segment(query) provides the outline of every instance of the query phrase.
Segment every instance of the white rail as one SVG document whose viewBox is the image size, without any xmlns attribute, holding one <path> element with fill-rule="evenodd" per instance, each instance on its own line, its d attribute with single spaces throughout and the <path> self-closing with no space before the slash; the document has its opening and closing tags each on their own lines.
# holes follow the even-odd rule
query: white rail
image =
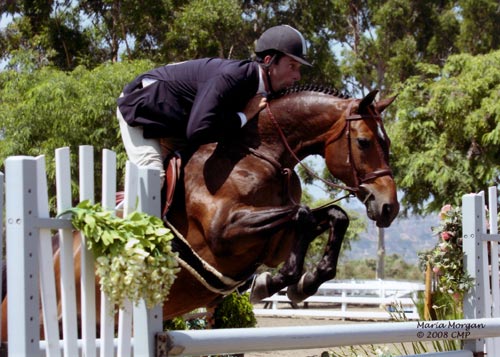
<svg viewBox="0 0 500 357">
<path fill-rule="evenodd" d="M 500 332 L 500 318 L 490 319 L 420 322 L 376 323 L 349 325 L 332 325 L 243 329 L 200 330 L 194 331 L 173 331 L 161 335 L 160 340 L 169 348 L 168 356 L 194 355 L 205 355 L 225 353 L 235 353 L 316 348 L 324 348 L 342 346 L 420 341 L 429 341 L 447 339 L 472 339 L 497 336 Z"/>
</svg>

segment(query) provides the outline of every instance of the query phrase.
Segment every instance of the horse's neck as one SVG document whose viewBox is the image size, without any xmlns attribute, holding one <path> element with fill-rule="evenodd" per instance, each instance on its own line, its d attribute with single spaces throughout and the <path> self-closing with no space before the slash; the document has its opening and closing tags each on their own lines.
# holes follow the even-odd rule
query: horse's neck
<svg viewBox="0 0 500 357">
<path fill-rule="evenodd" d="M 273 139 L 269 140 L 268 144 L 278 159 L 296 161 L 293 157 L 289 158 L 287 145 L 301 159 L 307 156 L 316 154 L 323 155 L 324 143 L 329 132 L 336 122 L 341 119 L 342 114 L 347 106 L 347 101 L 332 96 L 324 95 L 325 96 L 317 95 L 313 96 L 301 96 L 286 98 L 270 106 L 270 112 L 268 112 L 269 121 L 266 126 L 266 130 Z M 286 138 L 286 145 L 283 141 L 283 138 L 279 132 L 278 125 Z M 273 116 L 274 120 L 270 117 Z"/>
</svg>

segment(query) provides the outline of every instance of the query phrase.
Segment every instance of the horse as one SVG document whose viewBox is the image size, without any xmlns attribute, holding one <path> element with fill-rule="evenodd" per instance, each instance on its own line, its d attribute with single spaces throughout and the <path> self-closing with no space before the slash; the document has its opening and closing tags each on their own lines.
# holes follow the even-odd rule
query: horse
<svg viewBox="0 0 500 357">
<path fill-rule="evenodd" d="M 260 265 L 275 267 L 284 262 L 283 266 L 275 276 L 265 273 L 260 275 L 253 281 L 251 300 L 256 302 L 289 286 L 288 294 L 292 301 L 298 302 L 315 293 L 321 283 L 334 278 L 340 249 L 349 221 L 346 213 L 339 206 L 328 206 L 314 210 L 300 204 L 301 192 L 300 180 L 293 170 L 299 161 L 310 155 L 317 154 L 324 157 L 329 172 L 347 185 L 347 189 L 358 197 L 366 207 L 367 215 L 380 227 L 388 227 L 399 212 L 395 183 L 388 163 L 390 142 L 385 132 L 380 114 L 395 98 L 390 98 L 374 103 L 377 92 L 373 91 L 362 99 L 347 98 L 334 90 L 304 86 L 291 89 L 269 101 L 269 105 L 256 119 L 249 121 L 242 131 L 228 141 L 201 146 L 184 166 L 183 190 L 178 191 L 168 215 L 170 225 L 182 238 L 176 249 L 187 256 L 180 261 L 182 267 L 163 310 L 165 318 L 171 318 L 193 310 L 198 307 L 216 304 L 220 297 L 232 291 L 252 276 Z M 314 272 L 301 275 L 308 244 L 329 227 L 330 231 L 325 253 Z M 209 267 L 192 272 L 198 266 Z"/>
<path fill-rule="evenodd" d="M 215 306 L 224 295 L 234 291 L 252 279 L 251 299 L 254 303 L 286 287 L 291 301 L 299 302 L 314 294 L 322 283 L 335 277 L 338 258 L 343 238 L 349 224 L 348 216 L 338 205 L 330 204 L 313 210 L 300 203 L 302 191 L 299 176 L 293 171 L 296 165 L 310 155 L 321 155 L 331 175 L 345 184 L 332 184 L 353 194 L 366 206 L 367 216 L 380 227 L 389 227 L 399 212 L 397 190 L 389 164 L 390 141 L 384 129 L 380 114 L 394 101 L 394 97 L 375 102 L 376 90 L 360 99 L 351 98 L 327 87 L 304 86 L 291 88 L 269 99 L 267 107 L 230 138 L 219 142 L 202 145 L 186 160 L 174 199 L 165 220 L 176 236 L 172 243 L 179 256 L 180 270 L 163 307 L 163 315 L 165 320 L 190 312 L 197 308 Z M 329 229 L 328 242 L 323 256 L 313 272 L 303 273 L 303 263 L 310 241 Z M 263 273 L 254 277 L 259 266 L 275 267 L 284 262 L 282 268 L 274 275 Z M 74 246 L 75 264 L 79 264 L 80 239 L 76 238 Z M 56 280 L 60 273 L 56 268 Z"/>
</svg>

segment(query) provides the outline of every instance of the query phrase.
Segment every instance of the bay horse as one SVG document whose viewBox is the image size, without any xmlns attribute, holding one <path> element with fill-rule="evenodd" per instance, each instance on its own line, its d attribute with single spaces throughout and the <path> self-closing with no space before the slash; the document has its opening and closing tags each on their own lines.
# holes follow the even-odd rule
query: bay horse
<svg viewBox="0 0 500 357">
<path fill-rule="evenodd" d="M 164 319 L 170 319 L 201 307 L 213 306 L 225 295 L 247 282 L 261 265 L 275 267 L 285 262 L 275 277 L 266 272 L 253 280 L 251 298 L 255 302 L 273 294 L 286 287 L 291 301 L 298 302 L 315 293 L 321 283 L 334 278 L 342 241 L 349 224 L 348 215 L 337 205 L 327 205 L 313 210 L 300 204 L 301 192 L 300 180 L 293 170 L 299 161 L 310 155 L 322 155 L 330 174 L 346 185 L 336 185 L 353 193 L 366 207 L 367 216 L 380 227 L 388 227 L 398 214 L 397 190 L 388 161 L 390 141 L 386 134 L 380 115 L 395 98 L 389 98 L 375 102 L 376 90 L 361 99 L 348 98 L 329 88 L 305 86 L 292 88 L 268 101 L 268 107 L 231 138 L 222 142 L 203 145 L 185 162 L 181 181 L 167 216 L 167 223 L 177 235 L 172 246 L 179 254 L 180 270 L 163 307 Z M 314 272 L 302 273 L 307 248 L 312 240 L 328 229 L 329 237 L 325 251 Z M 75 242 L 75 264 L 79 264 L 79 237 Z"/>
<path fill-rule="evenodd" d="M 269 102 L 269 106 L 255 119 L 248 122 L 242 131 L 228 141 L 201 146 L 184 167 L 184 190 L 178 191 L 168 215 L 168 221 L 183 239 L 174 241 L 174 247 L 180 252 L 182 269 L 173 285 L 168 302 L 163 306 L 164 317 L 168 319 L 193 310 L 198 307 L 217 303 L 220 296 L 232 291 L 254 274 L 259 266 L 275 267 L 284 262 L 276 277 L 266 272 L 255 279 L 252 287 L 251 300 L 255 303 L 289 285 L 288 294 L 292 301 L 298 302 L 315 293 L 321 283 L 334 278 L 341 245 L 349 221 L 345 212 L 337 206 L 328 206 L 314 210 L 300 204 L 301 194 L 300 180 L 292 169 L 304 158 L 314 154 L 322 155 L 331 174 L 346 184 L 346 188 L 357 196 L 366 206 L 367 214 L 380 227 L 388 227 L 399 212 L 395 183 L 388 163 L 390 142 L 385 132 L 380 114 L 395 98 L 389 98 L 375 103 L 376 90 L 362 99 L 345 98 L 336 91 L 321 87 L 293 87 Z M 302 275 L 303 264 L 309 242 L 329 228 L 330 234 L 325 253 L 314 272 Z"/>
</svg>

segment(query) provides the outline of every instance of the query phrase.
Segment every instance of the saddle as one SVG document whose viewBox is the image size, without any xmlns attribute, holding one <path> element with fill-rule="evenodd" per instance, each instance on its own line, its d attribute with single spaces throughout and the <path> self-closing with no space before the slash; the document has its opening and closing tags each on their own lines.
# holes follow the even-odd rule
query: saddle
<svg viewBox="0 0 500 357">
<path fill-rule="evenodd" d="M 182 168 L 182 159 L 180 154 L 174 153 L 165 159 L 164 163 L 165 175 L 165 179 L 161 194 L 161 218 L 165 217 L 173 201 L 174 196 L 177 183 L 180 177 Z M 116 203 L 117 205 L 123 201 L 124 197 L 124 191 L 120 191 L 116 193 Z"/>
<path fill-rule="evenodd" d="M 182 160 L 181 155 L 176 152 L 170 156 L 166 158 L 164 163 L 165 173 L 165 181 L 162 190 L 162 211 L 161 209 L 162 216 L 160 217 L 165 217 L 173 201 L 174 196 L 177 183 L 181 175 L 182 165 Z"/>
</svg>

